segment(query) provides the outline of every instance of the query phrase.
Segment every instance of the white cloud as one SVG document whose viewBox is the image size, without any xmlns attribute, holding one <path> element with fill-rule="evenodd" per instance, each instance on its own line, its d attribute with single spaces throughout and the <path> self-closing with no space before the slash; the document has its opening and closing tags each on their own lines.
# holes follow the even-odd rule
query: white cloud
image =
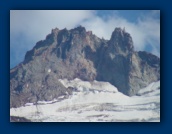
<svg viewBox="0 0 172 134">
<path fill-rule="evenodd" d="M 160 24 L 158 19 L 152 18 L 155 13 L 150 13 L 150 15 L 144 16 L 141 17 L 143 18 L 139 18 L 137 19 L 139 20 L 134 23 L 130 22 L 126 19 L 121 17 L 114 14 L 105 20 L 97 16 L 98 17 L 94 17 L 89 20 L 82 22 L 82 26 L 83 25 L 88 29 L 93 31 L 97 36 L 107 38 L 105 39 L 110 39 L 111 34 L 113 31 L 115 27 L 119 27 L 124 28 L 125 26 L 126 31 L 131 34 L 131 35 L 133 39 L 135 49 L 138 51 L 143 50 L 141 51 L 145 50 L 146 46 L 149 45 L 153 48 L 152 53 L 156 54 L 156 55 L 160 56 L 160 53 L 158 49 L 160 48 Z"/>
<path fill-rule="evenodd" d="M 51 29 L 57 27 L 62 29 L 66 27 L 66 28 L 70 28 L 69 29 L 74 27 L 82 21 L 91 17 L 92 17 L 93 13 L 93 11 L 81 10 L 80 11 L 74 10 L 11 10 L 10 13 L 10 33 L 13 34 L 17 34 L 21 32 L 25 34 L 26 34 L 27 37 L 34 40 L 36 39 L 37 41 L 41 39 L 44 39 L 46 35 L 50 32 Z"/>
<path fill-rule="evenodd" d="M 10 50 L 13 54 L 12 58 L 18 61 L 18 63 L 22 61 L 25 53 L 34 46 L 37 41 L 45 39 L 46 35 L 50 33 L 51 29 L 56 27 L 60 29 L 66 28 L 70 29 L 75 27 L 80 24 L 86 27 L 87 30 L 92 30 L 94 34 L 101 38 L 102 36 L 106 39 L 110 39 L 112 33 L 116 27 L 125 27 L 126 31 L 130 33 L 133 39 L 135 48 L 137 50 L 145 50 L 147 44 L 151 45 L 153 54 L 160 56 L 160 51 L 159 53 L 160 45 L 160 20 L 155 17 L 160 14 L 160 10 L 153 10 L 148 14 L 144 16 L 140 16 L 136 22 L 131 22 L 126 19 L 121 17 L 116 11 L 111 14 L 106 14 L 106 16 L 97 16 L 96 11 L 84 10 L 11 10 L 10 13 Z M 14 48 L 18 48 L 15 51 Z"/>
</svg>

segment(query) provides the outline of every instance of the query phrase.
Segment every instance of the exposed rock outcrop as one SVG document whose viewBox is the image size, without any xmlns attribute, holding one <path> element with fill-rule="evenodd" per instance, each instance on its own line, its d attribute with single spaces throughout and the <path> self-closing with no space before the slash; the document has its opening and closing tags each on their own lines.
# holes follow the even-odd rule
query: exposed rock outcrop
<svg viewBox="0 0 172 134">
<path fill-rule="evenodd" d="M 31 121 L 23 117 L 10 116 L 10 122 L 31 122 Z"/>
<path fill-rule="evenodd" d="M 27 102 L 31 102 L 35 103 L 39 100 L 51 100 L 58 97 L 62 95 L 68 95 L 71 91 L 63 86 L 58 80 L 66 78 L 72 80 L 70 79 L 78 78 L 89 81 L 96 80 L 109 82 L 118 88 L 118 90 L 128 95 L 134 95 L 139 91 L 137 90 L 146 86 L 151 82 L 156 81 L 160 79 L 160 59 L 156 56 L 146 52 L 138 52 L 134 51 L 134 48 L 132 38 L 129 33 L 126 32 L 120 28 L 116 28 L 112 34 L 111 39 L 109 40 L 100 39 L 90 31 L 86 31 L 84 27 L 81 26 L 70 30 L 65 29 L 61 30 L 57 29 L 58 28 L 52 30 L 51 34 L 48 35 L 45 40 L 38 42 L 33 49 L 27 52 L 24 61 L 14 68 L 10 70 L 10 107 L 17 107 L 23 105 Z"/>
</svg>

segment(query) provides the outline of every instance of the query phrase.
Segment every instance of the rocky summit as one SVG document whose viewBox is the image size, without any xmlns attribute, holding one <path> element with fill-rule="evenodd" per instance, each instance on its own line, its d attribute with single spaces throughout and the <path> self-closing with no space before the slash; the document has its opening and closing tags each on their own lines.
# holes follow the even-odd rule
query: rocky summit
<svg viewBox="0 0 172 134">
<path fill-rule="evenodd" d="M 134 49 L 133 41 L 131 35 L 123 29 L 119 28 L 115 28 L 111 36 L 110 40 L 107 40 L 99 38 L 90 31 L 86 31 L 84 27 L 80 26 L 70 30 L 64 29 L 60 30 L 57 28 L 53 29 L 51 33 L 47 36 L 45 40 L 42 40 L 36 43 L 32 50 L 31 50 L 26 53 L 24 61 L 14 68 L 10 70 L 10 107 L 18 107 L 23 105 L 27 103 L 36 103 L 39 101 L 50 101 L 57 98 L 62 95 L 67 97 L 71 94 L 73 90 L 71 87 L 67 88 L 62 85 L 59 81 L 59 79 L 65 79 L 72 80 L 76 78 L 86 81 L 91 81 L 95 80 L 108 82 L 117 87 L 119 91 L 129 96 L 136 95 L 141 88 L 145 87 L 152 82 L 160 80 L 160 58 L 150 53 L 142 51 L 137 52 Z"/>
</svg>

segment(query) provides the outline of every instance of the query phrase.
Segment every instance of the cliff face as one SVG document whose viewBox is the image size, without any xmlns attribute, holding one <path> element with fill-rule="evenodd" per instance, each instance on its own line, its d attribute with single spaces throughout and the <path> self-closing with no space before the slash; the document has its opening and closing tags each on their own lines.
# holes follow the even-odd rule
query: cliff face
<svg viewBox="0 0 172 134">
<path fill-rule="evenodd" d="M 52 100 L 63 94 L 67 96 L 72 93 L 71 89 L 67 89 L 57 80 L 65 78 L 70 79 L 78 78 L 89 81 L 96 80 L 109 82 L 118 88 L 119 91 L 125 94 L 130 95 L 134 95 L 138 93 L 138 89 L 142 88 L 146 86 L 151 82 L 156 81 L 160 79 L 160 59 L 152 54 L 145 52 L 138 52 L 134 51 L 133 41 L 129 33 L 126 32 L 120 28 L 116 28 L 112 34 L 111 39 L 109 40 L 100 39 L 90 31 L 86 31 L 85 28 L 80 26 L 74 29 L 69 30 L 65 29 L 61 30 L 57 29 L 58 28 L 52 30 L 51 34 L 47 35 L 46 39 L 37 43 L 34 48 L 26 53 L 25 60 L 17 66 L 10 70 L 10 107 L 16 107 L 20 106 L 28 102 L 36 102 L 39 100 Z"/>
</svg>

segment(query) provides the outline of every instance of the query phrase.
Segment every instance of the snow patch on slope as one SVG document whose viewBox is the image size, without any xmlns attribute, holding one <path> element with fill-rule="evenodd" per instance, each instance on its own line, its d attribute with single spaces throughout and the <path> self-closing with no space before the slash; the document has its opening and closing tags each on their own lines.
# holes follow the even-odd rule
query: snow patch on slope
<svg viewBox="0 0 172 134">
<path fill-rule="evenodd" d="M 146 87 L 142 89 L 138 92 L 138 95 L 141 95 L 150 96 L 154 94 L 156 94 L 160 95 L 160 81 L 156 81 L 158 82 L 154 82 L 149 85 Z"/>
<path fill-rule="evenodd" d="M 94 82 L 83 81 L 79 79 L 75 79 L 70 81 L 66 79 L 60 79 L 59 81 L 66 87 L 72 87 L 78 90 L 75 92 L 66 99 L 62 100 L 58 102 L 51 103 L 47 102 L 43 102 L 37 105 L 33 105 L 17 108 L 10 108 L 10 116 L 18 116 L 27 118 L 33 121 L 39 122 L 119 122 L 144 122 L 142 121 L 150 122 L 148 121 L 155 122 L 160 122 L 160 95 L 157 95 L 158 90 L 160 93 L 160 82 L 156 82 L 151 84 L 147 87 L 143 89 L 139 92 L 141 96 L 136 96 L 130 97 L 118 92 L 117 88 L 113 86 L 108 82 L 104 82 L 92 81 Z"/>
<path fill-rule="evenodd" d="M 83 81 L 77 78 L 73 79 L 75 80 L 60 79 L 59 80 L 66 88 L 71 87 L 75 88 L 81 91 L 85 91 L 83 90 L 87 91 L 92 89 L 93 90 L 102 91 L 113 92 L 115 92 L 113 93 L 118 92 L 117 88 L 112 85 L 108 82 L 99 82 L 95 80 L 92 82 L 87 81 Z"/>
</svg>

